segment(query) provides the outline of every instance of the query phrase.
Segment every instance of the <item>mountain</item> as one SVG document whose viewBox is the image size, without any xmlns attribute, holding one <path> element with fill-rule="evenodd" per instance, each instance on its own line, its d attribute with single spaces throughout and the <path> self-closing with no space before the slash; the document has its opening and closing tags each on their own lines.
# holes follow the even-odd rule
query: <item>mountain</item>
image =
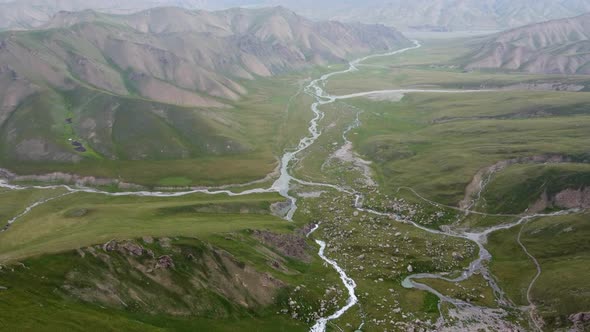
<svg viewBox="0 0 590 332">
<path fill-rule="evenodd" d="M 61 11 L 80 11 L 91 9 L 102 12 L 116 14 L 128 14 L 155 7 L 164 6 L 178 6 L 190 9 L 205 8 L 206 0 L 129 0 L 125 1 L 107 0 L 0 0 L 0 29 L 28 29 L 38 27 L 46 23 L 57 13 Z"/>
<path fill-rule="evenodd" d="M 0 28 L 9 29 L 37 27 L 47 22 L 56 13 L 63 10 L 78 11 L 89 9 L 110 13 L 128 13 L 159 6 L 176 6 L 192 9 L 225 9 L 238 6 L 247 7 L 285 6 L 307 17 L 322 20 L 328 19 L 349 22 L 377 23 L 396 27 L 400 29 L 437 30 L 501 30 L 549 20 L 574 16 L 590 11 L 590 0 L 417 0 L 413 1 L 401 0 L 326 0 L 322 1 L 298 0 L 132 0 L 123 2 L 110 0 L 5 0 L 6 4 L 0 2 Z"/>
<path fill-rule="evenodd" d="M 463 60 L 467 69 L 479 69 L 486 68 L 523 71 L 533 73 L 562 74 L 590 74 L 590 23 L 590 14 L 586 14 L 577 17 L 550 21 L 518 28 L 485 38 L 479 44 L 475 51 Z"/>
<path fill-rule="evenodd" d="M 320 3 L 307 0 L 271 0 L 270 3 L 279 3 L 312 18 L 333 19 L 343 21 L 361 21 L 367 23 L 379 23 L 389 25 L 404 30 L 409 29 L 445 31 L 450 30 L 501 30 L 553 19 L 574 16 L 590 11 L 590 0 L 417 0 L 413 1 L 401 0 L 368 0 L 364 1 L 344 0 L 327 0 Z"/>
<path fill-rule="evenodd" d="M 61 11 L 69 11 L 74 12 L 88 10 L 92 10 L 104 13 L 117 14 L 130 14 L 153 8 L 162 7 L 176 7 L 193 10 L 197 9 L 210 10 L 219 10 L 242 6 L 247 7 L 253 2 L 261 6 L 262 1 L 255 0 L 251 1 L 245 0 L 128 0 L 124 1 L 110 0 L 0 0 L 0 29 L 7 29 L 18 30 L 37 28 L 45 24 L 52 19 L 52 17 Z M 261 7 L 268 7 L 268 5 Z"/>
<path fill-rule="evenodd" d="M 398 31 L 384 26 L 311 21 L 281 7 L 254 10 L 237 9 L 215 12 L 197 11 L 169 7 L 149 10 L 129 15 L 112 15 L 91 11 L 58 13 L 42 30 L 5 32 L 0 35 L 0 141 L 3 160 L 77 162 L 87 159 L 133 160 L 156 159 L 182 159 L 213 154 L 241 153 L 252 148 L 235 128 L 238 120 L 229 109 L 248 92 L 247 87 L 250 81 L 312 66 L 344 62 L 350 57 L 371 52 L 380 52 L 411 44 Z M 262 128 L 242 128 L 247 132 Z"/>
</svg>

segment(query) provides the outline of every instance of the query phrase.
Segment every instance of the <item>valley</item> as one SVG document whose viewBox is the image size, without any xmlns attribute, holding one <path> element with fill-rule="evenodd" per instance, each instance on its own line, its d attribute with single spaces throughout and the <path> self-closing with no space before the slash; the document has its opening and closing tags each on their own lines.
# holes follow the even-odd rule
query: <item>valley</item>
<svg viewBox="0 0 590 332">
<path fill-rule="evenodd" d="M 114 143 L 117 158 L 108 158 L 108 143 L 86 140 L 90 154 L 77 162 L 4 159 L 0 193 L 0 324 L 6 330 L 95 330 L 212 331 L 248 330 L 267 331 L 581 331 L 587 328 L 589 259 L 590 155 L 589 76 L 560 73 L 479 70 L 465 67 L 464 59 L 479 39 L 413 40 L 384 38 L 385 47 L 369 46 L 348 52 L 336 61 L 329 57 L 309 67 L 239 82 L 249 92 L 238 98 L 212 97 L 230 108 L 213 105 L 181 105 L 134 94 L 122 95 L 84 83 L 70 92 L 49 88 L 70 104 L 74 123 L 96 118 L 83 114 L 92 109 L 98 114 L 115 104 L 130 103 L 117 116 L 121 130 L 105 136 L 124 135 Z M 206 152 L 166 157 L 178 146 L 215 142 L 221 134 L 222 147 L 245 149 L 235 154 Z M 10 124 L 34 132 L 45 126 L 25 123 L 31 119 L 20 105 L 3 126 L 6 140 L 15 139 Z M 346 62 L 371 48 L 373 55 Z M 40 107 L 30 107 L 29 112 L 40 112 Z M 70 114 L 56 111 L 57 118 Z M 84 134 L 83 126 L 73 132 Z"/>
</svg>

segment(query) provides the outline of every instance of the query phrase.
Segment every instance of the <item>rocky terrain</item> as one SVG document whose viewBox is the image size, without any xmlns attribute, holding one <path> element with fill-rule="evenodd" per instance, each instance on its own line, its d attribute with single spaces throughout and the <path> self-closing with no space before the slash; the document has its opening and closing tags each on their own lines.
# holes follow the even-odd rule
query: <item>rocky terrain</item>
<svg viewBox="0 0 590 332">
<path fill-rule="evenodd" d="M 272 304 L 277 291 L 286 284 L 266 273 L 261 273 L 237 260 L 230 254 L 224 251 L 212 248 L 192 248 L 188 246 L 173 245 L 171 239 L 166 238 L 156 239 L 145 237 L 141 243 L 134 241 L 110 241 L 101 246 L 90 247 L 78 250 L 80 256 L 98 260 L 108 268 L 102 270 L 89 272 L 71 271 L 67 273 L 63 289 L 69 294 L 85 301 L 122 308 L 134 305 L 145 311 L 175 315 L 191 315 L 202 314 L 211 305 L 216 305 L 202 300 L 203 291 L 216 292 L 233 302 L 245 308 Z M 180 271 L 191 274 L 192 278 L 188 280 L 178 279 L 176 275 Z M 134 272 L 129 279 L 122 271 L 122 266 Z M 156 294 L 163 290 L 171 295 L 171 299 Z M 89 281 L 88 286 L 80 287 L 79 280 Z M 177 302 L 173 300 L 174 296 L 182 295 L 183 301 Z"/>
<path fill-rule="evenodd" d="M 467 69 L 497 69 L 522 71 L 532 73 L 559 74 L 589 74 L 590 70 L 587 65 L 590 59 L 587 53 L 590 33 L 590 14 L 585 14 L 580 16 L 534 24 L 500 33 L 491 37 L 485 37 L 476 48 L 477 49 L 463 60 Z"/>
</svg>

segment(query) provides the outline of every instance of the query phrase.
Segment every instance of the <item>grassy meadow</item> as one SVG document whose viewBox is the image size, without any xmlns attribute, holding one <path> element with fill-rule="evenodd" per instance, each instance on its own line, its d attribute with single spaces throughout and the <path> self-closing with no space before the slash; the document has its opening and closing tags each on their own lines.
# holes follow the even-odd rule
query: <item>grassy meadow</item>
<svg viewBox="0 0 590 332">
<path fill-rule="evenodd" d="M 8 231 L 0 234 L 0 261 L 6 262 L 49 253 L 56 253 L 96 244 L 104 243 L 112 239 L 138 238 L 144 236 L 181 236 L 206 237 L 214 234 L 234 232 L 238 230 L 267 228 L 281 232 L 289 231 L 293 226 L 270 214 L 270 204 L 283 199 L 276 194 L 256 195 L 230 198 L 225 195 L 191 195 L 174 198 L 118 197 L 95 194 L 77 193 L 56 199 L 36 208 L 13 224 Z"/>
</svg>

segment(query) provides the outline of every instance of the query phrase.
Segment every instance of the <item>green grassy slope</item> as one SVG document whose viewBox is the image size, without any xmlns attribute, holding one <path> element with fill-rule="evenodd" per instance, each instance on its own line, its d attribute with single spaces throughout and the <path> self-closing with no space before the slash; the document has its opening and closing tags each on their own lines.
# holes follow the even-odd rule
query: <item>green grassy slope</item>
<svg viewBox="0 0 590 332">
<path fill-rule="evenodd" d="M 73 249 L 106 242 L 111 239 L 124 239 L 145 236 L 203 236 L 252 228 L 267 228 L 286 231 L 290 226 L 276 217 L 269 215 L 269 204 L 283 199 L 276 194 L 256 195 L 234 198 L 229 198 L 224 195 L 192 195 L 176 198 L 113 197 L 101 195 L 80 193 L 66 196 L 52 201 L 35 209 L 13 224 L 9 231 L 0 234 L 0 261 L 12 261 L 30 256 Z M 76 211 L 84 211 L 79 217 Z"/>
<path fill-rule="evenodd" d="M 525 225 L 522 232 L 522 241 L 532 255 L 538 259 L 542 269 L 542 273 L 532 289 L 532 300 L 539 308 L 541 315 L 547 324 L 546 331 L 562 328 L 568 324 L 568 316 L 575 313 L 586 311 L 590 304 L 587 295 L 587 281 L 590 252 L 587 241 L 590 229 L 588 221 L 588 214 L 571 216 L 549 217 L 533 221 Z M 516 240 L 519 228 L 513 230 L 500 232 L 491 236 L 489 246 L 494 257 L 491 267 L 494 274 L 498 277 L 500 284 L 514 302 L 518 304 L 526 305 L 526 290 L 536 272 L 534 264 L 522 251 Z"/>
<path fill-rule="evenodd" d="M 447 204 L 456 204 L 461 200 L 466 186 L 477 171 L 499 161 L 521 156 L 532 156 L 548 153 L 574 155 L 586 153 L 587 134 L 590 124 L 590 115 L 582 105 L 590 101 L 590 95 L 582 93 L 544 92 L 509 92 L 495 93 L 485 93 L 452 95 L 436 94 L 422 94 L 408 95 L 399 103 L 369 101 L 360 99 L 349 102 L 366 112 L 362 115 L 363 127 L 355 131 L 354 142 L 362 154 L 375 161 L 379 179 L 389 191 L 403 186 L 412 187 L 425 196 L 436 201 Z"/>
<path fill-rule="evenodd" d="M 261 178 L 272 171 L 276 165 L 275 155 L 280 154 L 283 148 L 291 145 L 305 132 L 309 111 L 304 102 L 308 97 L 298 94 L 300 75 L 268 79 L 260 79 L 249 84 L 249 97 L 235 103 L 233 108 L 212 111 L 198 108 L 187 108 L 148 101 L 133 97 L 121 97 L 94 90 L 82 88 L 65 93 L 53 93 L 35 96 L 20 106 L 5 123 L 0 144 L 3 151 L 0 164 L 21 174 L 35 174 L 58 171 L 120 179 L 149 186 L 166 184 L 166 178 L 184 178 L 178 185 L 208 185 L 245 182 Z M 18 144 L 28 140 L 48 142 L 44 152 L 33 155 L 34 148 Z M 81 142 L 88 151 L 77 152 L 71 141 Z M 71 125 L 65 119 L 72 119 Z"/>
</svg>

